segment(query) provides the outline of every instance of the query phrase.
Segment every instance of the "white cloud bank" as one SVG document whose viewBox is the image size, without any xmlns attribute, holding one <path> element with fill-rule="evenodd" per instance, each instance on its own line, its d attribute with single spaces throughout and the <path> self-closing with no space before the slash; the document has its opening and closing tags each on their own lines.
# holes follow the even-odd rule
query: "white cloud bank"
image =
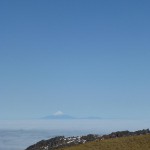
<svg viewBox="0 0 150 150">
<path fill-rule="evenodd" d="M 74 131 L 76 130 L 94 132 L 98 132 L 99 134 L 104 133 L 108 133 L 113 131 L 124 130 L 129 130 L 133 131 L 134 130 L 150 128 L 150 120 L 116 120 L 118 119 L 110 120 L 80 120 L 82 119 L 78 120 L 77 119 L 75 120 L 27 120 L 9 121 L 0 121 L 0 129 L 12 129 L 19 130 L 17 129 L 34 130 L 59 130 Z"/>
<path fill-rule="evenodd" d="M 49 138 L 58 135 L 72 136 L 90 134 L 88 133 L 104 134 L 120 130 L 120 131 L 124 130 L 128 130 L 133 131 L 141 129 L 146 129 L 150 127 L 150 120 L 116 120 L 118 119 L 112 120 L 81 120 L 74 119 L 76 120 L 28 120 L 8 121 L 0 121 L 0 150 L 22 150 L 29 146 L 30 145 L 40 140 Z"/>
</svg>

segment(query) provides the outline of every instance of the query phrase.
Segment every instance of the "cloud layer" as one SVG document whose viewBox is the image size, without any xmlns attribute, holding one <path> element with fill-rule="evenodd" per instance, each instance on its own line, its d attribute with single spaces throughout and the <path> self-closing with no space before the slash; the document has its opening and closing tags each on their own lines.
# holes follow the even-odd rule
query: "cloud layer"
<svg viewBox="0 0 150 150">
<path fill-rule="evenodd" d="M 116 120 L 118 119 L 110 120 L 90 120 L 86 119 L 82 120 L 74 119 L 76 120 L 26 120 L 8 121 L 0 121 L 0 129 L 12 129 L 19 130 L 17 129 L 34 130 L 71 130 L 69 131 L 76 130 L 83 130 L 94 131 L 105 132 L 109 132 L 119 130 L 133 130 L 145 128 L 149 128 L 150 126 L 150 121 L 148 120 Z"/>
<path fill-rule="evenodd" d="M 47 139 L 51 137 L 60 135 L 71 136 L 82 135 L 91 133 L 102 134 L 109 133 L 113 131 L 124 130 L 128 130 L 132 131 L 145 128 L 145 129 L 150 127 L 150 121 L 146 120 L 83 120 L 79 119 L 81 120 L 30 120 L 10 121 L 0 121 L 0 149 L 5 150 L 22 150 L 29 146 L 30 145 L 38 141 L 43 139 Z"/>
</svg>

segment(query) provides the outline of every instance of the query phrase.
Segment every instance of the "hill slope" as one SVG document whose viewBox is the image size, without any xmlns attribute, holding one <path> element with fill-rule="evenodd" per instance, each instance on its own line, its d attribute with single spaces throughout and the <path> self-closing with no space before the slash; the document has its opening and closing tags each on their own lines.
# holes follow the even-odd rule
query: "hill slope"
<svg viewBox="0 0 150 150">
<path fill-rule="evenodd" d="M 113 132 L 110 134 L 101 136 L 99 135 L 90 134 L 85 136 L 69 137 L 59 136 L 46 140 L 39 141 L 39 142 L 33 145 L 29 146 L 26 150 L 52 150 L 57 149 L 59 148 L 60 150 L 64 149 L 65 150 L 85 150 L 83 149 L 90 150 L 114 150 L 123 150 L 124 147 L 124 149 L 135 150 L 133 149 L 140 150 L 145 150 L 149 149 L 150 150 L 150 130 L 148 129 L 144 130 L 139 130 L 134 132 L 126 131 L 121 131 Z"/>
<path fill-rule="evenodd" d="M 62 148 L 58 149 L 61 150 L 150 150 L 150 134 L 146 135 L 143 135 L 133 136 L 117 138 L 101 140 L 93 141 L 95 142 L 90 142 L 83 144 L 70 147 Z"/>
</svg>

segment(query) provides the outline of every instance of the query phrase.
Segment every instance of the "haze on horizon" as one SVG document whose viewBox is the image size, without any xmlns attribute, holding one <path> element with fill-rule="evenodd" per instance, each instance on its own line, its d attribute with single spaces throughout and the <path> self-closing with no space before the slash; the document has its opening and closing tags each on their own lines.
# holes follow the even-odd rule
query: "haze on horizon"
<svg viewBox="0 0 150 150">
<path fill-rule="evenodd" d="M 148 120 L 150 116 L 150 93 L 149 95 L 150 87 L 150 46 L 149 42 L 150 36 L 150 1 L 145 0 L 143 1 L 130 0 L 123 1 L 115 0 L 101 1 L 97 0 L 93 1 L 88 0 L 76 1 L 72 1 L 68 0 L 64 1 L 49 1 L 47 0 L 43 1 L 37 0 L 37 1 L 1 0 L 0 3 L 0 93 L 0 120 L 21 120 L 39 118 L 52 114 L 59 110 L 71 116 L 84 117 L 92 116 L 97 117 L 108 118 Z"/>
</svg>

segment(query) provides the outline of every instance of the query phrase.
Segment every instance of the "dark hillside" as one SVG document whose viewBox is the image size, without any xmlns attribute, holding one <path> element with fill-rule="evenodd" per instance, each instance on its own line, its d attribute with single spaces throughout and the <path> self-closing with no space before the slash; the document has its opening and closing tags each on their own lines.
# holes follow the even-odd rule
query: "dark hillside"
<svg viewBox="0 0 150 150">
<path fill-rule="evenodd" d="M 75 146 L 64 148 L 58 149 L 61 150 L 150 150 L 150 134 L 148 135 L 141 135 L 126 137 L 116 138 L 103 140 L 99 140 L 92 142 L 87 143 Z"/>
<path fill-rule="evenodd" d="M 122 146 L 124 146 L 123 142 L 127 142 L 128 143 L 128 139 L 130 139 L 129 141 L 132 141 L 137 146 L 140 143 L 136 143 L 137 141 L 134 142 L 134 136 L 135 138 L 135 140 L 139 138 L 136 138 L 137 137 L 141 135 L 150 135 L 150 130 L 148 129 L 144 130 L 141 130 L 133 132 L 126 131 L 122 131 L 114 132 L 108 135 L 99 136 L 99 135 L 90 134 L 85 136 L 69 137 L 60 136 L 52 138 L 47 140 L 43 140 L 27 148 L 26 150 L 52 150 L 56 149 L 61 148 L 71 147 L 79 145 L 84 146 L 82 147 L 86 146 L 85 143 L 87 143 L 87 147 L 89 142 L 97 141 L 98 141 L 98 144 L 100 144 L 100 148 L 102 143 L 105 143 L 106 140 L 106 146 L 108 141 L 108 146 L 112 141 L 110 140 L 115 139 L 117 139 L 117 141 L 114 140 L 115 143 L 121 142 L 122 143 Z M 122 137 L 126 137 L 126 141 L 122 140 L 125 139 Z M 141 141 L 143 140 L 144 141 L 142 138 Z M 148 137 L 150 136 L 145 136 Z M 93 149 L 96 150 L 98 149 Z M 146 139 L 147 141 L 147 138 Z M 121 141 L 120 140 L 121 138 Z M 96 144 L 97 142 L 95 143 Z"/>
</svg>

